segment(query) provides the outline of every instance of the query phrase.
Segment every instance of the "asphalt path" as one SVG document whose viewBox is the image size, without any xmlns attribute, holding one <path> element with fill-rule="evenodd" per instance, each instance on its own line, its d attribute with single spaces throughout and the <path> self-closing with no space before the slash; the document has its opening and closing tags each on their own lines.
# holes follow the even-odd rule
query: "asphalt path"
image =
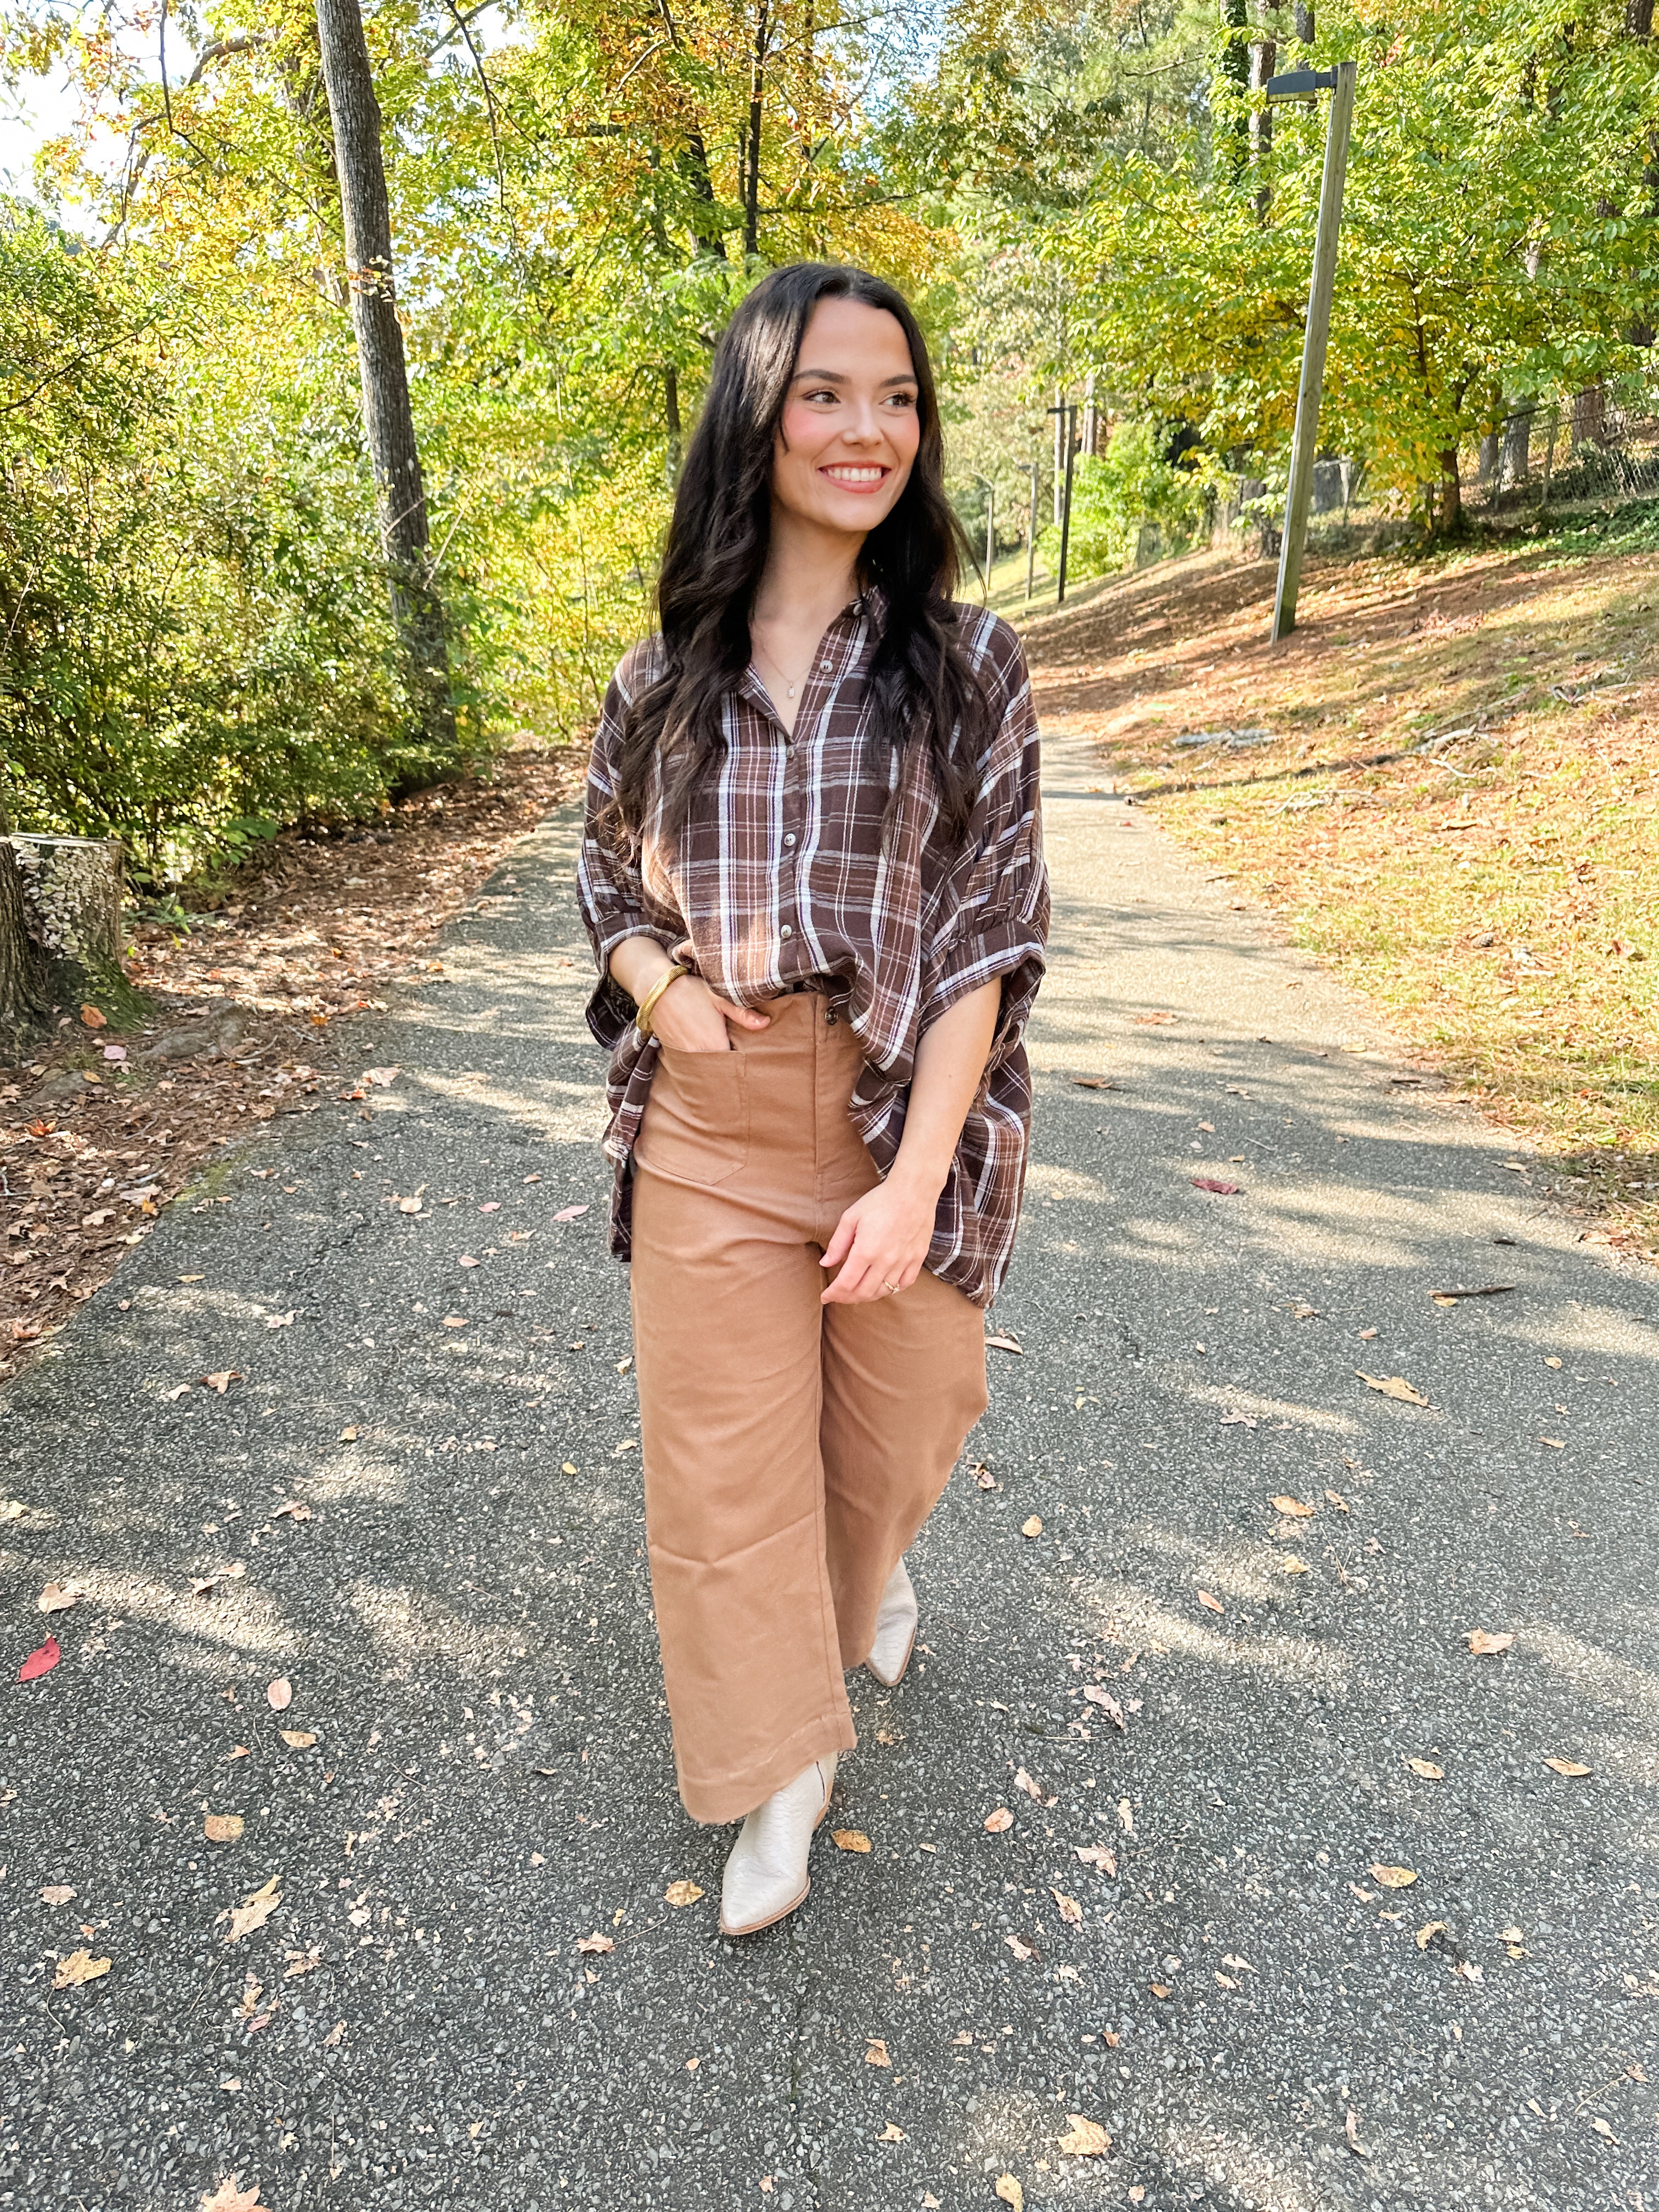
<svg viewBox="0 0 1659 2212">
<path fill-rule="evenodd" d="M 1032 1038 L 1038 1097 L 1027 1216 L 1011 1283 L 992 1317 L 993 1406 L 914 1556 L 922 1648 L 896 1692 L 854 1678 L 860 1748 L 844 1760 L 831 1826 L 869 1849 L 817 1839 L 810 1901 L 787 1927 L 735 1946 L 714 1925 L 726 1832 L 694 1828 L 675 1799 L 646 1574 L 625 1273 L 605 1256 L 600 1062 L 586 1036 L 569 813 L 525 842 L 358 1053 L 393 1079 L 275 1120 L 171 1212 L 0 1409 L 0 2207 L 191 2212 L 232 2175 L 271 2212 L 421 2205 L 870 2211 L 1006 2203 L 1360 2211 L 1659 2204 L 1659 1607 L 1654 1515 L 1659 1285 L 1582 1241 L 1531 1156 L 1408 1073 L 1371 1017 L 1185 862 L 1074 746 L 1048 765 L 1054 957 Z M 63 1659 L 25 1685 L 17 1663 L 52 1630 Z M 50 1581 L 79 1589 L 72 1610 L 37 1611 Z"/>
</svg>

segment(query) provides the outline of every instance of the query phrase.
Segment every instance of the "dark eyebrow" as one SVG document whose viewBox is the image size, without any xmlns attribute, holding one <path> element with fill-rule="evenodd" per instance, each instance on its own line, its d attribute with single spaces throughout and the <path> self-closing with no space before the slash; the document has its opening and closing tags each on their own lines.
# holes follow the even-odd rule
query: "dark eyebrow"
<svg viewBox="0 0 1659 2212">
<path fill-rule="evenodd" d="M 841 384 L 848 380 L 842 373 L 802 368 L 797 371 L 793 381 L 805 380 Z M 906 384 L 920 384 L 916 374 L 913 371 L 884 380 L 881 388 Z"/>
</svg>

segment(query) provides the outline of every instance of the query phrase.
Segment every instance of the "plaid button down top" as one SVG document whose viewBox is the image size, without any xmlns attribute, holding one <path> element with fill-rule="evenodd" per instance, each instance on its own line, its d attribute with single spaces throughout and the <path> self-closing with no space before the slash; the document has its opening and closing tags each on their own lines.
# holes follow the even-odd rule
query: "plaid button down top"
<svg viewBox="0 0 1659 2212">
<path fill-rule="evenodd" d="M 898 1152 L 919 1037 L 957 999 L 1000 977 L 1000 1010 L 990 1054 L 939 1202 L 927 1268 L 983 1307 L 996 1295 L 1012 1254 L 1029 1145 L 1031 1089 L 1023 1032 L 1042 975 L 1049 902 L 1039 824 L 1037 728 L 1023 651 L 1015 632 L 987 611 L 960 607 L 961 638 L 986 690 L 995 726 L 966 837 L 951 844 L 939 823 L 930 763 L 914 748 L 884 838 L 889 772 L 869 765 L 869 672 L 878 635 L 881 600 L 874 592 L 848 606 L 827 631 L 803 688 L 793 736 L 786 732 L 752 667 L 725 703 L 725 752 L 704 780 L 675 849 L 667 846 L 647 816 L 637 860 L 623 853 L 599 822 L 612 792 L 624 710 L 659 666 L 660 641 L 647 640 L 626 655 L 610 686 L 593 743 L 578 886 L 600 977 L 587 1009 L 590 1029 L 611 1054 L 606 1152 L 616 1164 L 611 1249 L 629 1256 L 632 1152 L 648 1097 L 659 1046 L 638 1042 L 632 1001 L 607 975 L 611 953 L 629 934 L 647 933 L 732 1002 L 750 1006 L 801 986 L 824 989 L 851 1024 L 866 1060 L 849 1115 L 884 1175 Z"/>
</svg>

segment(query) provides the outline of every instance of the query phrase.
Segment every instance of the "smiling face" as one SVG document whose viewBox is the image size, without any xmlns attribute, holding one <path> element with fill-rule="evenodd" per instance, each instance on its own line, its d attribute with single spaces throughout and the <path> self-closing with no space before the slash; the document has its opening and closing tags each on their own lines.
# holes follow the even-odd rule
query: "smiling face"
<svg viewBox="0 0 1659 2212">
<path fill-rule="evenodd" d="M 818 301 L 807 323 L 775 440 L 772 489 L 775 511 L 836 534 L 862 538 L 890 514 L 907 483 L 921 440 L 917 380 L 904 331 L 893 315 L 858 301 L 831 297 Z"/>
</svg>

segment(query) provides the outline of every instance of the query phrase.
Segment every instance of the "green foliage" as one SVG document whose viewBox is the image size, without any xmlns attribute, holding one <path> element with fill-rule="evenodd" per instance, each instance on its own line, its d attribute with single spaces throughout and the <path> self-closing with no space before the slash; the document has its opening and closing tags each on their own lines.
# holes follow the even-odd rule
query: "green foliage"
<svg viewBox="0 0 1659 2212">
<path fill-rule="evenodd" d="M 1079 576 L 1106 572 L 1133 563 L 1145 526 L 1157 530 L 1160 550 L 1167 554 L 1188 545 L 1210 523 L 1218 497 L 1228 481 L 1212 455 L 1192 451 L 1173 465 L 1165 457 L 1170 441 L 1167 427 L 1146 419 L 1117 424 L 1103 454 L 1079 457 L 1075 465 L 1069 552 L 1072 572 Z M 1046 560 L 1057 563 L 1059 532 L 1050 530 L 1042 540 Z"/>
</svg>

